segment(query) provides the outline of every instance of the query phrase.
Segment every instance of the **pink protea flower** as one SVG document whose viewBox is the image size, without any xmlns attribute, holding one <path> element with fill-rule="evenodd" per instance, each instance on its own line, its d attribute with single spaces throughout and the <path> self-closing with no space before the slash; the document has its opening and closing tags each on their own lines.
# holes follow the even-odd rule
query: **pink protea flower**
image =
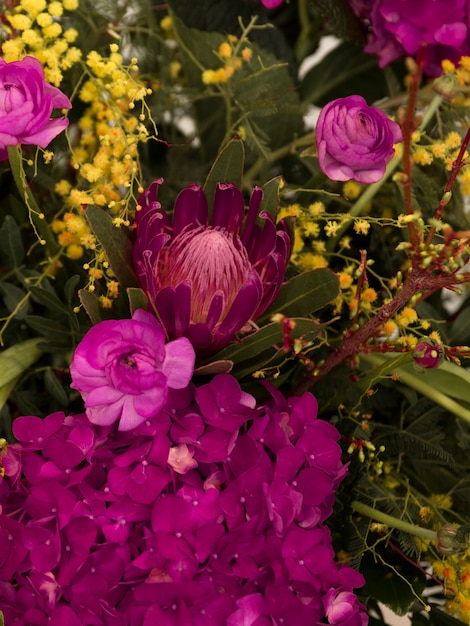
<svg viewBox="0 0 470 626">
<path fill-rule="evenodd" d="M 136 213 L 137 237 L 133 253 L 135 267 L 142 287 L 170 338 L 187 336 L 199 354 L 208 354 L 226 346 L 247 323 L 262 314 L 277 296 L 283 280 L 290 249 L 289 237 L 284 222 L 277 225 L 268 213 L 259 211 L 263 193 L 260 188 L 254 188 L 246 216 L 242 192 L 233 184 L 219 183 L 216 188 L 212 216 L 210 220 L 207 200 L 203 189 L 194 183 L 181 192 L 176 200 L 172 220 L 156 199 L 160 178 L 138 199 L 140 208 Z"/>
</svg>

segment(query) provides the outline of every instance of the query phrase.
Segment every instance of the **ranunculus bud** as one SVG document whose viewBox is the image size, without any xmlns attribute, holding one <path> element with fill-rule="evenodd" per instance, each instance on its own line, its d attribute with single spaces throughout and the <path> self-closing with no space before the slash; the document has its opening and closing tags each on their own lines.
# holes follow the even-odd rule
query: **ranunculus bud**
<svg viewBox="0 0 470 626">
<path fill-rule="evenodd" d="M 432 338 L 424 338 L 417 343 L 412 355 L 415 363 L 420 366 L 429 369 L 437 368 L 444 359 L 444 347 Z"/>
<path fill-rule="evenodd" d="M 389 119 L 383 111 L 367 105 L 366 101 L 360 96 L 355 95 L 332 101 L 321 110 L 316 127 L 316 140 L 320 167 L 329 178 L 336 181 L 352 180 L 368 184 L 378 182 L 384 176 L 386 165 L 394 156 L 394 144 L 403 141 L 401 129 L 397 123 Z"/>
</svg>

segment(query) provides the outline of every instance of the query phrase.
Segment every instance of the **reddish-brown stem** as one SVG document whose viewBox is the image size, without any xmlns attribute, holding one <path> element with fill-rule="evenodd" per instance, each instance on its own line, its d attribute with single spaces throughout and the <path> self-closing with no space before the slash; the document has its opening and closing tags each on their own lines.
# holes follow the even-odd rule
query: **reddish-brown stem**
<svg viewBox="0 0 470 626">
<path fill-rule="evenodd" d="M 422 71 L 425 47 L 421 45 L 416 58 L 416 64 L 410 74 L 409 93 L 407 107 L 405 117 L 402 124 L 403 140 L 403 165 L 404 181 L 403 185 L 405 210 L 407 214 L 413 214 L 412 189 L 411 185 L 412 179 L 412 162 L 411 147 L 412 135 L 416 127 L 415 120 L 415 113 L 418 93 L 422 77 Z M 408 227 L 410 243 L 415 246 L 419 244 L 419 235 L 415 224 L 410 222 Z"/>
<path fill-rule="evenodd" d="M 441 218 L 443 211 L 449 200 L 449 195 L 452 190 L 454 184 L 457 176 L 464 164 L 464 155 L 467 149 L 470 139 L 470 127 L 467 131 L 463 141 L 458 155 L 452 165 L 452 169 L 443 194 L 436 211 L 434 217 L 437 221 Z M 434 226 L 429 231 L 426 241 L 428 246 L 432 241 L 436 230 Z"/>
<path fill-rule="evenodd" d="M 336 366 L 345 361 L 348 356 L 359 353 L 364 350 L 367 341 L 375 335 L 380 326 L 395 315 L 401 308 L 405 306 L 416 293 L 429 291 L 454 285 L 459 282 L 453 274 L 441 276 L 432 275 L 424 268 L 414 268 L 405 281 L 402 289 L 391 301 L 383 305 L 378 312 L 354 333 L 345 338 L 339 348 L 327 358 L 315 376 L 311 375 L 300 382 L 294 392 L 297 395 L 301 395 L 310 388 L 315 381 L 323 377 Z M 466 273 L 462 275 L 465 280 L 470 280 L 470 274 Z"/>
</svg>

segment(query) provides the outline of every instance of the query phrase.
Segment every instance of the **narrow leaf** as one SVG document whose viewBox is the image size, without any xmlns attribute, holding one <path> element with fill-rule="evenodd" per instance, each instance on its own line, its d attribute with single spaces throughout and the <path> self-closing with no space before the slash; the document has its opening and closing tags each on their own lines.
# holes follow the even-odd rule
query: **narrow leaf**
<svg viewBox="0 0 470 626">
<path fill-rule="evenodd" d="M 86 209 L 86 216 L 93 232 L 102 246 L 112 269 L 118 280 L 125 287 L 138 287 L 138 281 L 134 272 L 132 260 L 132 243 L 126 231 L 123 227 L 118 228 L 114 225 L 111 217 L 103 210 L 95 206 L 91 205 Z"/>
<path fill-rule="evenodd" d="M 49 309 L 52 313 L 60 313 L 68 317 L 70 314 L 70 310 L 55 294 L 41 288 L 33 286 L 31 286 L 30 289 L 32 296 L 39 302 Z"/>
<path fill-rule="evenodd" d="M 65 341 L 70 342 L 71 336 L 71 331 L 54 320 L 40 316 L 34 315 L 29 315 L 24 318 L 27 325 L 36 332 L 48 338 L 58 341 L 62 340 Z"/>
<path fill-rule="evenodd" d="M 59 381 L 51 368 L 45 369 L 44 378 L 44 382 L 46 389 L 50 395 L 58 401 L 62 406 L 66 406 L 68 403 L 68 397 L 66 392 L 63 386 Z"/>
<path fill-rule="evenodd" d="M 138 309 L 142 309 L 146 310 L 148 303 L 147 298 L 144 291 L 138 288 L 128 288 L 127 293 L 129 301 L 131 315 Z"/>
</svg>

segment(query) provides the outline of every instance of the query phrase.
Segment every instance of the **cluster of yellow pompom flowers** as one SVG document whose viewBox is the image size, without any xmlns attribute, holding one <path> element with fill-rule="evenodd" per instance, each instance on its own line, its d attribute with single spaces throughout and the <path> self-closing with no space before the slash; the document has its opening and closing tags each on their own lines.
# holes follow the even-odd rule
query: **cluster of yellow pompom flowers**
<svg viewBox="0 0 470 626">
<path fill-rule="evenodd" d="M 5 40 L 1 46 L 2 58 L 7 62 L 21 60 L 26 54 L 36 58 L 43 64 L 46 81 L 56 86 L 60 85 L 63 79 L 63 73 L 79 61 L 81 57 L 81 50 L 77 47 L 72 45 L 79 35 L 75 28 L 64 28 L 62 24 L 62 18 L 67 12 L 76 11 L 79 6 L 79 0 L 21 0 L 13 10 L 4 12 L 6 24 L 2 27 L 5 32 Z"/>
</svg>

